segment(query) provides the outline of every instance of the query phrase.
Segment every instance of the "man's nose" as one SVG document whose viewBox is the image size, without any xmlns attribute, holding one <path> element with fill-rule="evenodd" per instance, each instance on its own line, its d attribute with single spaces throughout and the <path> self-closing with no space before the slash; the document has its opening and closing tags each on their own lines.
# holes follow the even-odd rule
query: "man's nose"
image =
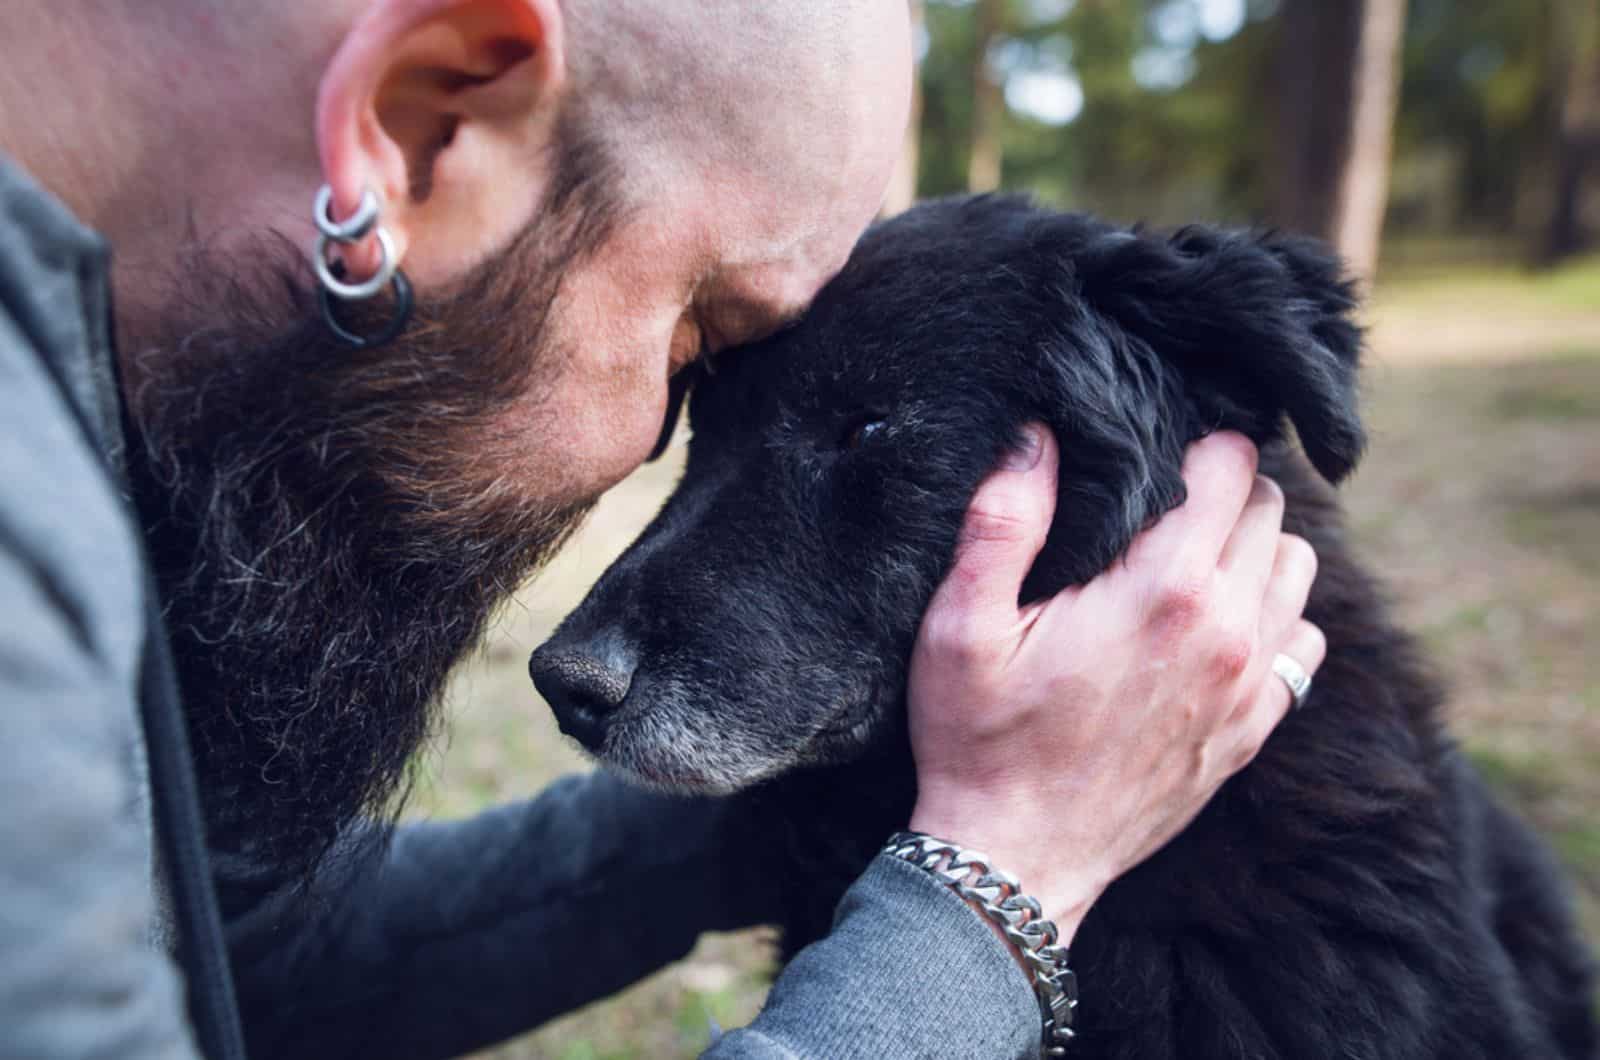
<svg viewBox="0 0 1600 1060">
<path fill-rule="evenodd" d="M 600 751 L 610 719 L 626 698 L 636 665 L 636 655 L 612 638 L 598 638 L 584 642 L 574 642 L 558 637 L 536 650 L 530 658 L 529 671 L 536 688 L 553 710 L 562 732 L 578 740 L 590 751 Z"/>
</svg>

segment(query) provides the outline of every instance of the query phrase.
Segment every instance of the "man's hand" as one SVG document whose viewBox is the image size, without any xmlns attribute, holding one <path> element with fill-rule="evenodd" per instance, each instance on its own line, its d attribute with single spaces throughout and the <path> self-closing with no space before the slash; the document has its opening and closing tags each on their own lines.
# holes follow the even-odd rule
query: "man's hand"
<svg viewBox="0 0 1600 1060">
<path fill-rule="evenodd" d="M 952 570 L 925 615 L 909 676 L 910 728 L 920 790 L 910 827 L 988 854 L 995 865 L 1016 875 L 1069 939 L 1085 913 L 1111 881 L 1153 853 L 1186 825 L 1226 779 L 1252 759 L 1291 704 L 1287 686 L 1270 669 L 1274 653 L 1285 653 L 1314 673 L 1326 652 L 1322 633 L 1301 617 L 1317 566 L 1305 540 L 1281 532 L 1284 496 L 1274 483 L 1256 475 L 1257 449 L 1236 432 L 1217 433 L 1191 446 L 1183 468 L 1189 499 L 1134 541 L 1124 561 L 1083 587 L 1019 609 L 1018 590 L 1045 539 L 1054 509 L 1058 453 L 1048 429 L 1034 425 L 1031 446 L 1010 456 L 975 494 Z"/>
</svg>

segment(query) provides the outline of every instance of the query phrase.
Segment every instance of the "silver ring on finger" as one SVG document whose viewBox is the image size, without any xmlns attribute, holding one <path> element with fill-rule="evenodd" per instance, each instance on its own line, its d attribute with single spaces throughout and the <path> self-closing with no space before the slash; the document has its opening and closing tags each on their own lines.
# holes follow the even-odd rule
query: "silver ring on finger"
<svg viewBox="0 0 1600 1060">
<path fill-rule="evenodd" d="M 1290 691 L 1293 709 L 1298 709 L 1303 706 L 1312 686 L 1312 679 L 1310 675 L 1300 663 L 1286 654 L 1279 653 L 1274 656 L 1272 663 L 1272 671 L 1283 681 Z"/>
</svg>

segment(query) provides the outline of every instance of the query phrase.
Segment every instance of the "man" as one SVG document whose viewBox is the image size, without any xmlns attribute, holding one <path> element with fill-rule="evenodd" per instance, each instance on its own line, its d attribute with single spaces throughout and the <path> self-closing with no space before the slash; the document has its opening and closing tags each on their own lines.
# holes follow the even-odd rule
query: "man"
<svg viewBox="0 0 1600 1060">
<path fill-rule="evenodd" d="M 876 210 L 905 120 L 910 60 L 906 12 L 896 0 L 681 4 L 640 0 L 9 0 L 0 19 L 0 591 L 7 617 L 0 669 L 0 1054 L 37 1057 L 238 1055 L 233 1010 L 187 781 L 186 726 L 245 1031 L 256 1055 L 448 1056 L 492 1042 L 613 990 L 685 952 L 700 931 L 760 922 L 772 883 L 754 852 L 761 834 L 737 802 L 647 795 L 596 774 L 463 823 L 392 826 L 410 759 L 432 730 L 439 686 L 498 602 L 553 551 L 596 496 L 643 460 L 661 423 L 668 378 L 692 359 L 766 334 L 803 309 Z M 1291 698 L 1267 665 L 1280 652 L 1315 670 L 1321 636 L 1299 618 L 1314 563 L 1303 543 L 1279 534 L 1281 502 L 1241 438 L 1209 439 L 1190 454 L 1191 501 L 1139 541 L 1125 566 L 1083 589 L 1019 614 L 1014 600 L 1053 508 L 1054 442 L 1039 436 L 976 497 L 957 565 L 926 619 L 910 689 L 922 795 L 912 826 L 992 853 L 1057 919 L 1066 938 L 1105 884 L 1168 839 L 1261 744 Z M 712 1047 L 717 1056 L 1030 1055 L 1041 1032 L 1028 976 L 985 922 L 933 878 L 879 860 L 843 903 L 836 930 L 781 977 L 763 1017 Z M 370 281 L 371 294 L 344 300 L 325 291 Z"/>
</svg>

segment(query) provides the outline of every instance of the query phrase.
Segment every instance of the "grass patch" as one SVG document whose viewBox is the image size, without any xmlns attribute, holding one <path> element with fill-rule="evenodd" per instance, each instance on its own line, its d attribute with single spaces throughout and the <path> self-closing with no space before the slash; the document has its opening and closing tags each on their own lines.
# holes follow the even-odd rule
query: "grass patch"
<svg viewBox="0 0 1600 1060">
<path fill-rule="evenodd" d="M 1479 261 L 1462 265 L 1446 259 L 1431 261 L 1397 261 L 1379 276 L 1377 297 L 1384 302 L 1431 303 L 1443 302 L 1494 306 L 1502 312 L 1512 309 L 1541 309 L 1568 312 L 1589 312 L 1600 306 L 1600 255 L 1577 259 L 1550 270 L 1534 270 L 1509 262 Z"/>
<path fill-rule="evenodd" d="M 1600 257 L 1590 257 L 1552 271 L 1537 278 L 1531 285 L 1539 287 L 1545 297 L 1554 305 L 1583 310 L 1591 310 L 1600 304 Z"/>
<path fill-rule="evenodd" d="M 1494 404 L 1496 414 L 1502 418 L 1512 420 L 1534 419 L 1543 421 L 1600 418 L 1600 393 L 1566 386 L 1520 386 L 1501 392 Z"/>
<path fill-rule="evenodd" d="M 1440 620 L 1419 631 L 1425 643 L 1433 652 L 1443 652 L 1460 638 L 1481 634 L 1489 629 L 1494 607 L 1489 602 L 1473 601 L 1462 605 Z"/>
<path fill-rule="evenodd" d="M 634 1060 L 635 1054 L 629 1050 L 618 1051 L 614 1050 L 603 1050 L 591 1041 L 585 1039 L 572 1042 L 563 1047 L 558 1056 L 558 1060 Z"/>
<path fill-rule="evenodd" d="M 1576 570 L 1590 576 L 1600 575 L 1600 510 L 1600 487 L 1580 489 L 1557 495 L 1530 500 L 1506 513 L 1507 536 L 1513 542 L 1543 552 L 1560 556 Z"/>
<path fill-rule="evenodd" d="M 1530 751 L 1515 751 L 1478 744 L 1466 747 L 1466 754 L 1488 784 L 1519 805 L 1526 806 L 1546 799 L 1560 788 L 1561 774 L 1560 764 L 1552 754 Z"/>
<path fill-rule="evenodd" d="M 1600 824 L 1587 823 L 1558 829 L 1552 833 L 1551 840 L 1567 864 L 1592 884 L 1600 883 Z"/>
<path fill-rule="evenodd" d="M 683 1001 L 674 1016 L 674 1023 L 686 1055 L 696 1055 L 710 1045 L 710 1028 L 713 1021 L 720 1027 L 725 1028 L 742 1021 L 740 1011 L 741 990 L 737 985 L 713 992 L 691 991 Z"/>
</svg>

